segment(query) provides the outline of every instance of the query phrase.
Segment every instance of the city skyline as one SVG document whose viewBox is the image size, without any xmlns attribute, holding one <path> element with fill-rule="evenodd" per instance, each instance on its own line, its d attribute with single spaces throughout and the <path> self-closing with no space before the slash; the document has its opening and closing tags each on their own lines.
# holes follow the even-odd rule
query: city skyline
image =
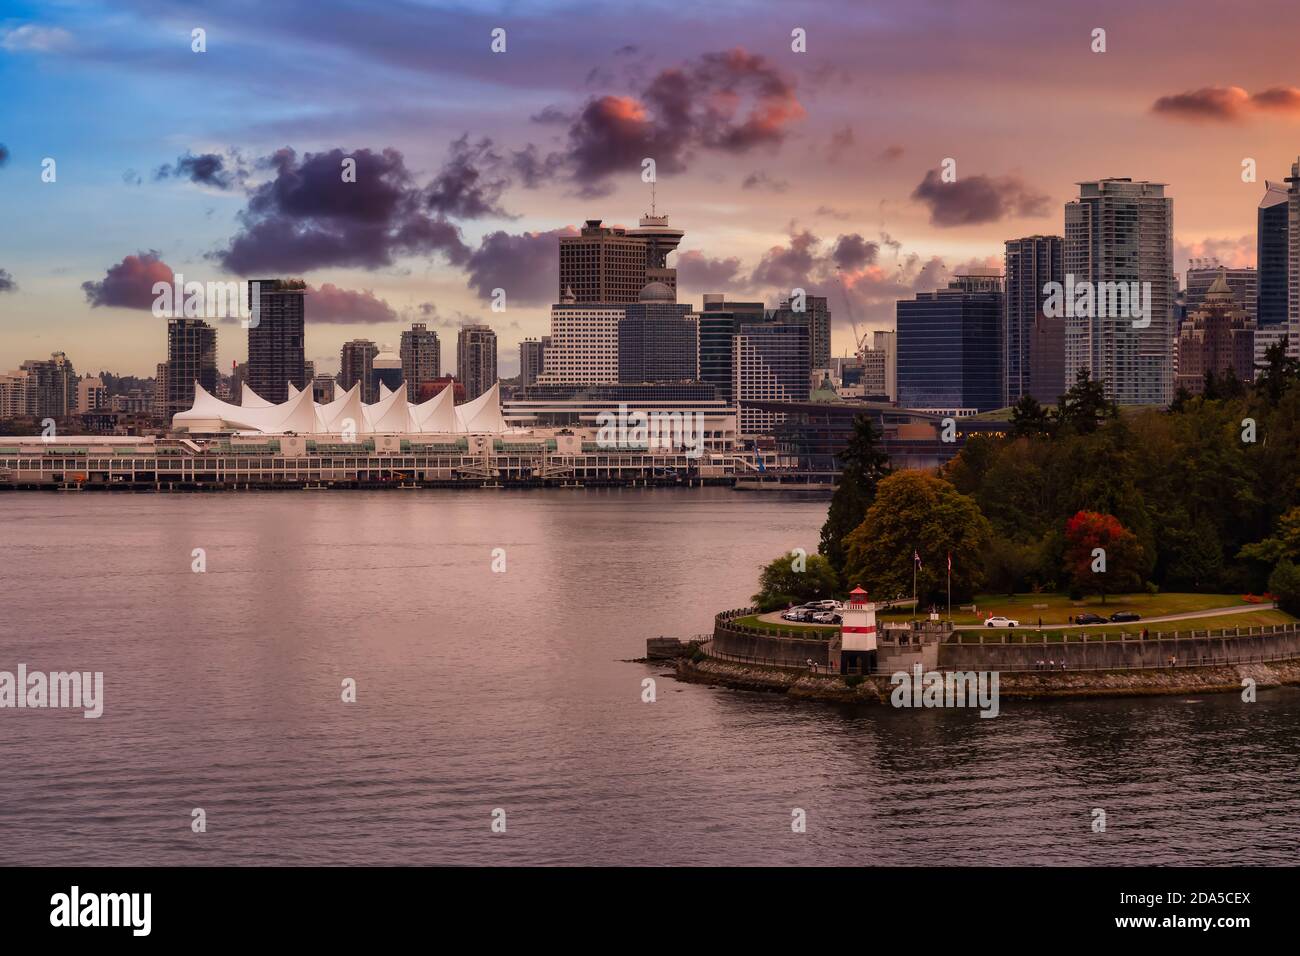
<svg viewBox="0 0 1300 956">
<path fill-rule="evenodd" d="M 656 210 L 686 235 L 674 257 L 683 301 L 698 307 L 705 292 L 775 305 L 797 283 L 830 299 L 832 356 L 852 351 L 854 318 L 862 329 L 891 329 L 895 301 L 942 287 L 963 268 L 1000 265 L 1006 239 L 1062 232 L 1062 211 L 1080 182 L 1118 176 L 1166 183 L 1174 205 L 1174 271 L 1185 274 L 1188 256 L 1218 255 L 1227 267 L 1255 266 L 1255 219 L 1266 179 L 1282 180 L 1294 158 L 1298 92 L 1288 86 L 1284 30 L 1260 31 L 1181 6 L 1177 36 L 1163 29 L 1169 11 L 1098 4 L 1088 20 L 1027 5 L 991 24 L 976 10 L 922 5 L 892 12 L 831 9 L 752 17 L 763 5 L 737 3 L 698 29 L 674 6 L 657 10 L 673 46 L 652 39 L 630 14 L 548 4 L 484 15 L 403 5 L 376 12 L 361 31 L 332 4 L 227 13 L 127 4 L 113 21 L 94 8 L 46 10 L 15 4 L 0 23 L 0 77 L 17 93 L 1 137 L 0 194 L 23 238 L 0 254 L 0 313 L 0 366 L 67 350 L 81 370 L 148 376 L 166 355 L 165 321 L 152 316 L 137 289 L 173 271 L 201 280 L 301 275 L 311 287 L 305 360 L 333 374 L 344 341 L 394 338 L 418 320 L 448 335 L 464 324 L 488 324 L 499 335 L 503 374 L 514 374 L 519 341 L 548 334 L 559 238 L 591 217 L 632 228 L 652 204 L 640 159 L 657 158 Z M 361 207 L 379 211 L 378 228 L 314 214 L 314 176 L 336 152 L 357 159 Z M 939 15 L 991 55 L 1014 48 L 994 73 L 944 40 Z M 246 339 L 237 323 L 218 322 L 218 367 L 245 360 Z M 1185 50 L 1211 38 L 1222 49 L 1251 51 L 1208 70 Z M 304 32 L 309 40 L 290 63 L 259 61 L 277 39 Z M 957 189 L 938 188 L 939 167 L 956 159 Z M 326 111 L 307 94 L 324 82 L 332 94 Z M 1094 26 L 1107 28 L 1107 52 L 1091 50 Z M 491 311 L 491 291 L 506 288 L 507 311 Z M 42 159 L 56 159 L 57 179 L 41 182 Z M 489 49 L 497 26 L 507 30 L 504 54 Z M 794 29 L 806 30 L 806 53 L 791 50 Z M 204 53 L 191 50 L 195 27 L 206 29 Z M 1256 182 L 1242 182 L 1242 161 L 1256 162 Z M 1273 24 L 1298 16 L 1279 4 Z M 1015 87 L 1028 76 L 1034 96 Z"/>
</svg>

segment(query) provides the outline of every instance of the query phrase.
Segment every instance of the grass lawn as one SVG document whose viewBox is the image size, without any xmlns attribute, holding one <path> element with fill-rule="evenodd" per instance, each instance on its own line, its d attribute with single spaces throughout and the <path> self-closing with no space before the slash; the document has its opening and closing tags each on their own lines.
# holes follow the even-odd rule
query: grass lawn
<svg viewBox="0 0 1300 956">
<path fill-rule="evenodd" d="M 799 637 L 814 639 L 828 639 L 839 631 L 837 627 L 803 625 L 792 622 L 783 622 L 779 625 L 766 621 L 761 620 L 756 614 L 735 619 L 732 623 L 773 633 L 782 632 L 795 632 Z"/>
<path fill-rule="evenodd" d="M 1085 627 L 1044 628 L 1049 643 L 1059 643 L 1066 634 L 1070 640 L 1077 640 L 1084 634 L 1087 640 L 1120 639 L 1122 634 L 1140 634 L 1144 627 L 1152 634 L 1171 633 L 1181 630 L 1185 635 L 1194 630 L 1198 632 L 1289 623 L 1297 619 L 1283 611 L 1272 609 L 1176 621 L 1154 622 L 1136 622 Z M 986 642 L 1000 640 L 999 635 L 1006 632 L 1010 643 L 1041 643 L 1043 634 L 1036 629 L 1014 629 L 984 628 L 979 631 L 958 631 L 958 638 L 961 643 L 978 644 L 982 634 Z"/>
<path fill-rule="evenodd" d="M 1064 594 L 979 595 L 974 600 L 979 612 L 961 611 L 954 606 L 953 621 L 957 624 L 980 624 L 989 613 L 1036 625 L 1040 617 L 1044 626 L 1063 627 L 1070 616 L 1085 610 L 1108 618 L 1115 611 L 1134 611 L 1146 618 L 1248 604 L 1240 594 L 1161 593 L 1154 595 L 1144 593 L 1122 595 L 1107 595 L 1104 605 L 1099 597 L 1091 595 L 1079 602 L 1073 602 Z M 909 609 L 878 614 L 882 620 L 909 620 L 913 615 Z M 1253 623 L 1280 623 L 1280 621 L 1256 621 Z M 1181 622 L 1185 628 L 1191 625 Z"/>
</svg>

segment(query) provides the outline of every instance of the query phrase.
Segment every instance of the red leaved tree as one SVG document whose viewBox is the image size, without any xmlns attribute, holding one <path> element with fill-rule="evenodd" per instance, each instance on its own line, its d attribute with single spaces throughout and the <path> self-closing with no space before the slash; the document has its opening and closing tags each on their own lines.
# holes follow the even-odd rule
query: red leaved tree
<svg viewBox="0 0 1300 956">
<path fill-rule="evenodd" d="M 1142 547 L 1135 534 L 1128 530 L 1113 515 L 1087 511 L 1080 511 L 1067 521 L 1065 533 L 1065 564 L 1070 580 L 1079 591 L 1100 593 L 1104 604 L 1107 593 L 1120 593 L 1134 590 L 1140 587 L 1144 555 Z"/>
</svg>

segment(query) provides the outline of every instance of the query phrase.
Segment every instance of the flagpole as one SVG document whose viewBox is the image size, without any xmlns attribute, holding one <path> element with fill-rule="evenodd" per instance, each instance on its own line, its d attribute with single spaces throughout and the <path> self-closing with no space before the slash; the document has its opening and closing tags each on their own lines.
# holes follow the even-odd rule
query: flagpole
<svg viewBox="0 0 1300 956">
<path fill-rule="evenodd" d="M 952 563 L 951 552 L 949 552 L 947 563 L 947 611 L 949 623 L 951 621 L 951 573 Z"/>
<path fill-rule="evenodd" d="M 917 595 L 917 569 L 919 562 L 916 550 L 914 549 L 913 575 L 914 579 L 913 597 L 913 612 L 914 618 L 919 610 L 919 603 Z"/>
</svg>

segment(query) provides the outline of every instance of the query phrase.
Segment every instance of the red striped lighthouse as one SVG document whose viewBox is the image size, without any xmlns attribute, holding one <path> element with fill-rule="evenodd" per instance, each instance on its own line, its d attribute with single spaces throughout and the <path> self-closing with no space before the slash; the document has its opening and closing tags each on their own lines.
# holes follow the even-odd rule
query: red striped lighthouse
<svg viewBox="0 0 1300 956">
<path fill-rule="evenodd" d="M 876 605 L 868 601 L 868 593 L 859 586 L 850 594 L 848 603 L 841 610 L 841 646 L 844 651 L 873 651 L 877 648 L 876 625 Z"/>
</svg>

